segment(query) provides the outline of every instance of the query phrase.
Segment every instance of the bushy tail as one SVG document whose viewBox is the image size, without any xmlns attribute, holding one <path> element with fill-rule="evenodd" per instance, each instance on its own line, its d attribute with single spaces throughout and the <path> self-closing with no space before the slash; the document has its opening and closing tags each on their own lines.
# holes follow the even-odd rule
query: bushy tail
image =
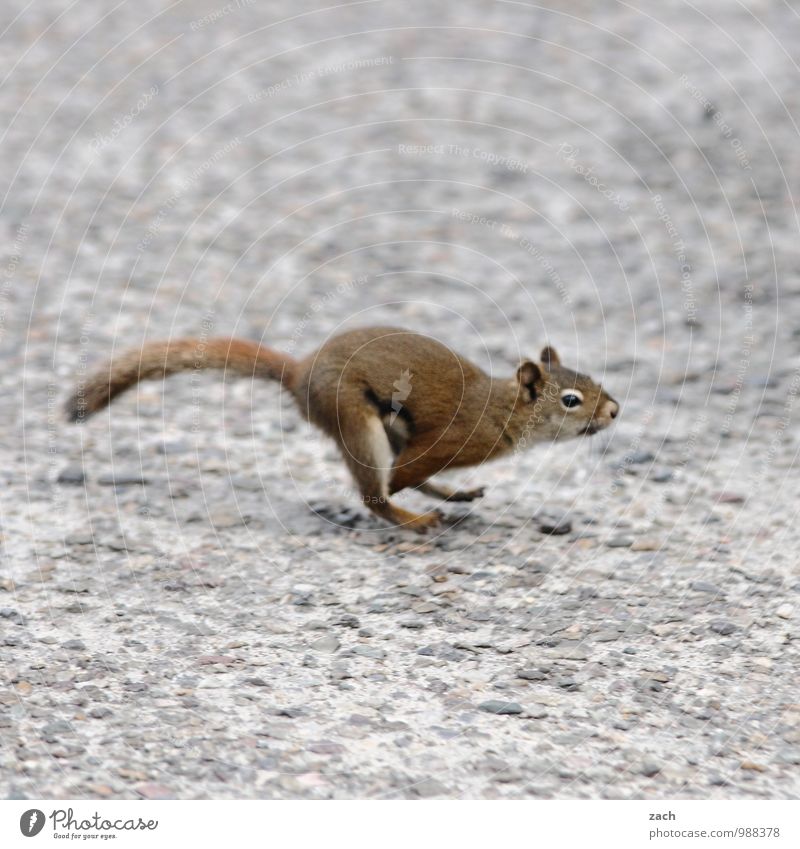
<svg viewBox="0 0 800 849">
<path fill-rule="evenodd" d="M 159 379 L 181 371 L 220 369 L 244 376 L 275 379 L 287 386 L 291 386 L 297 361 L 291 356 L 247 340 L 227 338 L 190 338 L 150 343 L 140 350 L 127 351 L 80 383 L 66 404 L 66 413 L 70 422 L 82 421 L 109 404 L 114 397 L 145 379 Z"/>
</svg>

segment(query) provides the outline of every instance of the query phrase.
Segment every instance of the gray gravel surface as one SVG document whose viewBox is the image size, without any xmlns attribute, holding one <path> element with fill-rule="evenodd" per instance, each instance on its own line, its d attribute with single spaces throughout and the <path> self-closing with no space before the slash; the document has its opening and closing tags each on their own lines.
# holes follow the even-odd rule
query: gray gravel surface
<svg viewBox="0 0 800 849">
<path fill-rule="evenodd" d="M 617 3 L 361 2 L 320 11 L 310 2 L 84 3 L 10 0 L 3 3 L 2 204 L 0 507 L 0 793 L 6 797 L 302 798 L 788 798 L 800 792 L 800 700 L 797 685 L 800 588 L 797 483 L 800 285 L 797 212 L 791 192 L 800 179 L 797 9 L 783 2 Z M 454 478 L 488 488 L 483 500 L 447 508 L 451 522 L 437 534 L 418 536 L 386 528 L 362 509 L 332 445 L 305 425 L 275 385 L 194 373 L 142 386 L 82 428 L 65 424 L 59 411 L 71 383 L 113 351 L 171 335 L 235 334 L 302 353 L 342 327 L 395 323 L 432 333 L 499 375 L 550 341 L 566 361 L 598 376 L 623 406 L 612 434 L 533 451 Z M 400 500 L 420 508 L 429 501 L 413 493 Z"/>
</svg>

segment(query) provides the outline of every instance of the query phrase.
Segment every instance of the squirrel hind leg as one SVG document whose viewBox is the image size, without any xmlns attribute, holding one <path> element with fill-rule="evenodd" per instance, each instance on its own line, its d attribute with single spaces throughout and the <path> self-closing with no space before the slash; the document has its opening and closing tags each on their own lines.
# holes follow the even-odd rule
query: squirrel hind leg
<svg viewBox="0 0 800 849">
<path fill-rule="evenodd" d="M 392 451 L 394 455 L 398 455 L 402 453 L 408 444 L 411 435 L 409 426 L 407 421 L 394 414 L 390 414 L 382 416 L 382 423 L 388 439 Z"/>
<path fill-rule="evenodd" d="M 402 509 L 391 503 L 389 496 L 389 480 L 395 457 L 390 441 L 381 418 L 370 411 L 370 413 L 342 423 L 340 445 L 345 461 L 358 485 L 363 503 L 375 514 L 397 526 L 419 529 L 433 527 L 439 524 L 441 517 L 436 511 L 418 514 Z"/>
</svg>

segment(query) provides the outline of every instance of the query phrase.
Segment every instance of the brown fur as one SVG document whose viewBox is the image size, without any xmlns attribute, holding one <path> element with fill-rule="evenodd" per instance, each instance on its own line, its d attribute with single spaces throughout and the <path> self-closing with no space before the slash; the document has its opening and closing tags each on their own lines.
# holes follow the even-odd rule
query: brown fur
<svg viewBox="0 0 800 849">
<path fill-rule="evenodd" d="M 395 524 L 419 528 L 435 525 L 441 517 L 435 512 L 413 514 L 392 504 L 389 496 L 409 486 L 444 500 L 471 500 L 483 493 L 479 490 L 464 492 L 448 490 L 427 480 L 445 469 L 477 465 L 533 443 L 594 433 L 608 425 L 618 412 L 618 404 L 592 379 L 563 367 L 554 348 L 543 349 L 540 364 L 524 361 L 513 378 L 495 379 L 434 339 L 406 330 L 380 327 L 349 331 L 327 341 L 320 349 L 299 361 L 254 342 L 232 339 L 187 339 L 149 344 L 143 350 L 125 353 L 78 388 L 66 406 L 70 420 L 79 421 L 107 405 L 116 395 L 146 378 L 158 378 L 181 371 L 213 368 L 229 370 L 241 375 L 279 380 L 292 394 L 303 415 L 335 439 L 367 505 L 374 513 Z M 568 410 L 560 400 L 565 393 L 579 394 L 583 402 Z"/>
<path fill-rule="evenodd" d="M 249 377 L 271 378 L 284 382 L 297 362 L 292 358 L 246 340 L 219 338 L 204 340 L 196 338 L 152 343 L 139 350 L 127 351 L 79 384 L 65 406 L 68 420 L 75 422 L 83 420 L 106 406 L 114 397 L 144 379 L 159 379 L 181 371 L 221 369 Z"/>
</svg>

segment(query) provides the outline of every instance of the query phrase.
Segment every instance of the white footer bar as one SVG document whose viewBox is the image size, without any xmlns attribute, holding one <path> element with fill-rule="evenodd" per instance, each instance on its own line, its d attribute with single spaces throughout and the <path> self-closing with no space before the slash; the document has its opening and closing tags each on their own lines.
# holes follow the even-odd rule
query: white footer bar
<svg viewBox="0 0 800 849">
<path fill-rule="evenodd" d="M 800 802 L 784 801 L 278 801 L 48 801 L 24 800 L 0 802 L 0 847 L 72 844 L 153 847 L 273 847 L 277 849 L 345 847 L 352 849 L 420 849 L 424 847 L 456 847 L 460 849 L 498 849 L 570 847 L 585 849 L 660 847 L 740 847 L 772 847 L 779 849 L 800 847 Z"/>
</svg>

